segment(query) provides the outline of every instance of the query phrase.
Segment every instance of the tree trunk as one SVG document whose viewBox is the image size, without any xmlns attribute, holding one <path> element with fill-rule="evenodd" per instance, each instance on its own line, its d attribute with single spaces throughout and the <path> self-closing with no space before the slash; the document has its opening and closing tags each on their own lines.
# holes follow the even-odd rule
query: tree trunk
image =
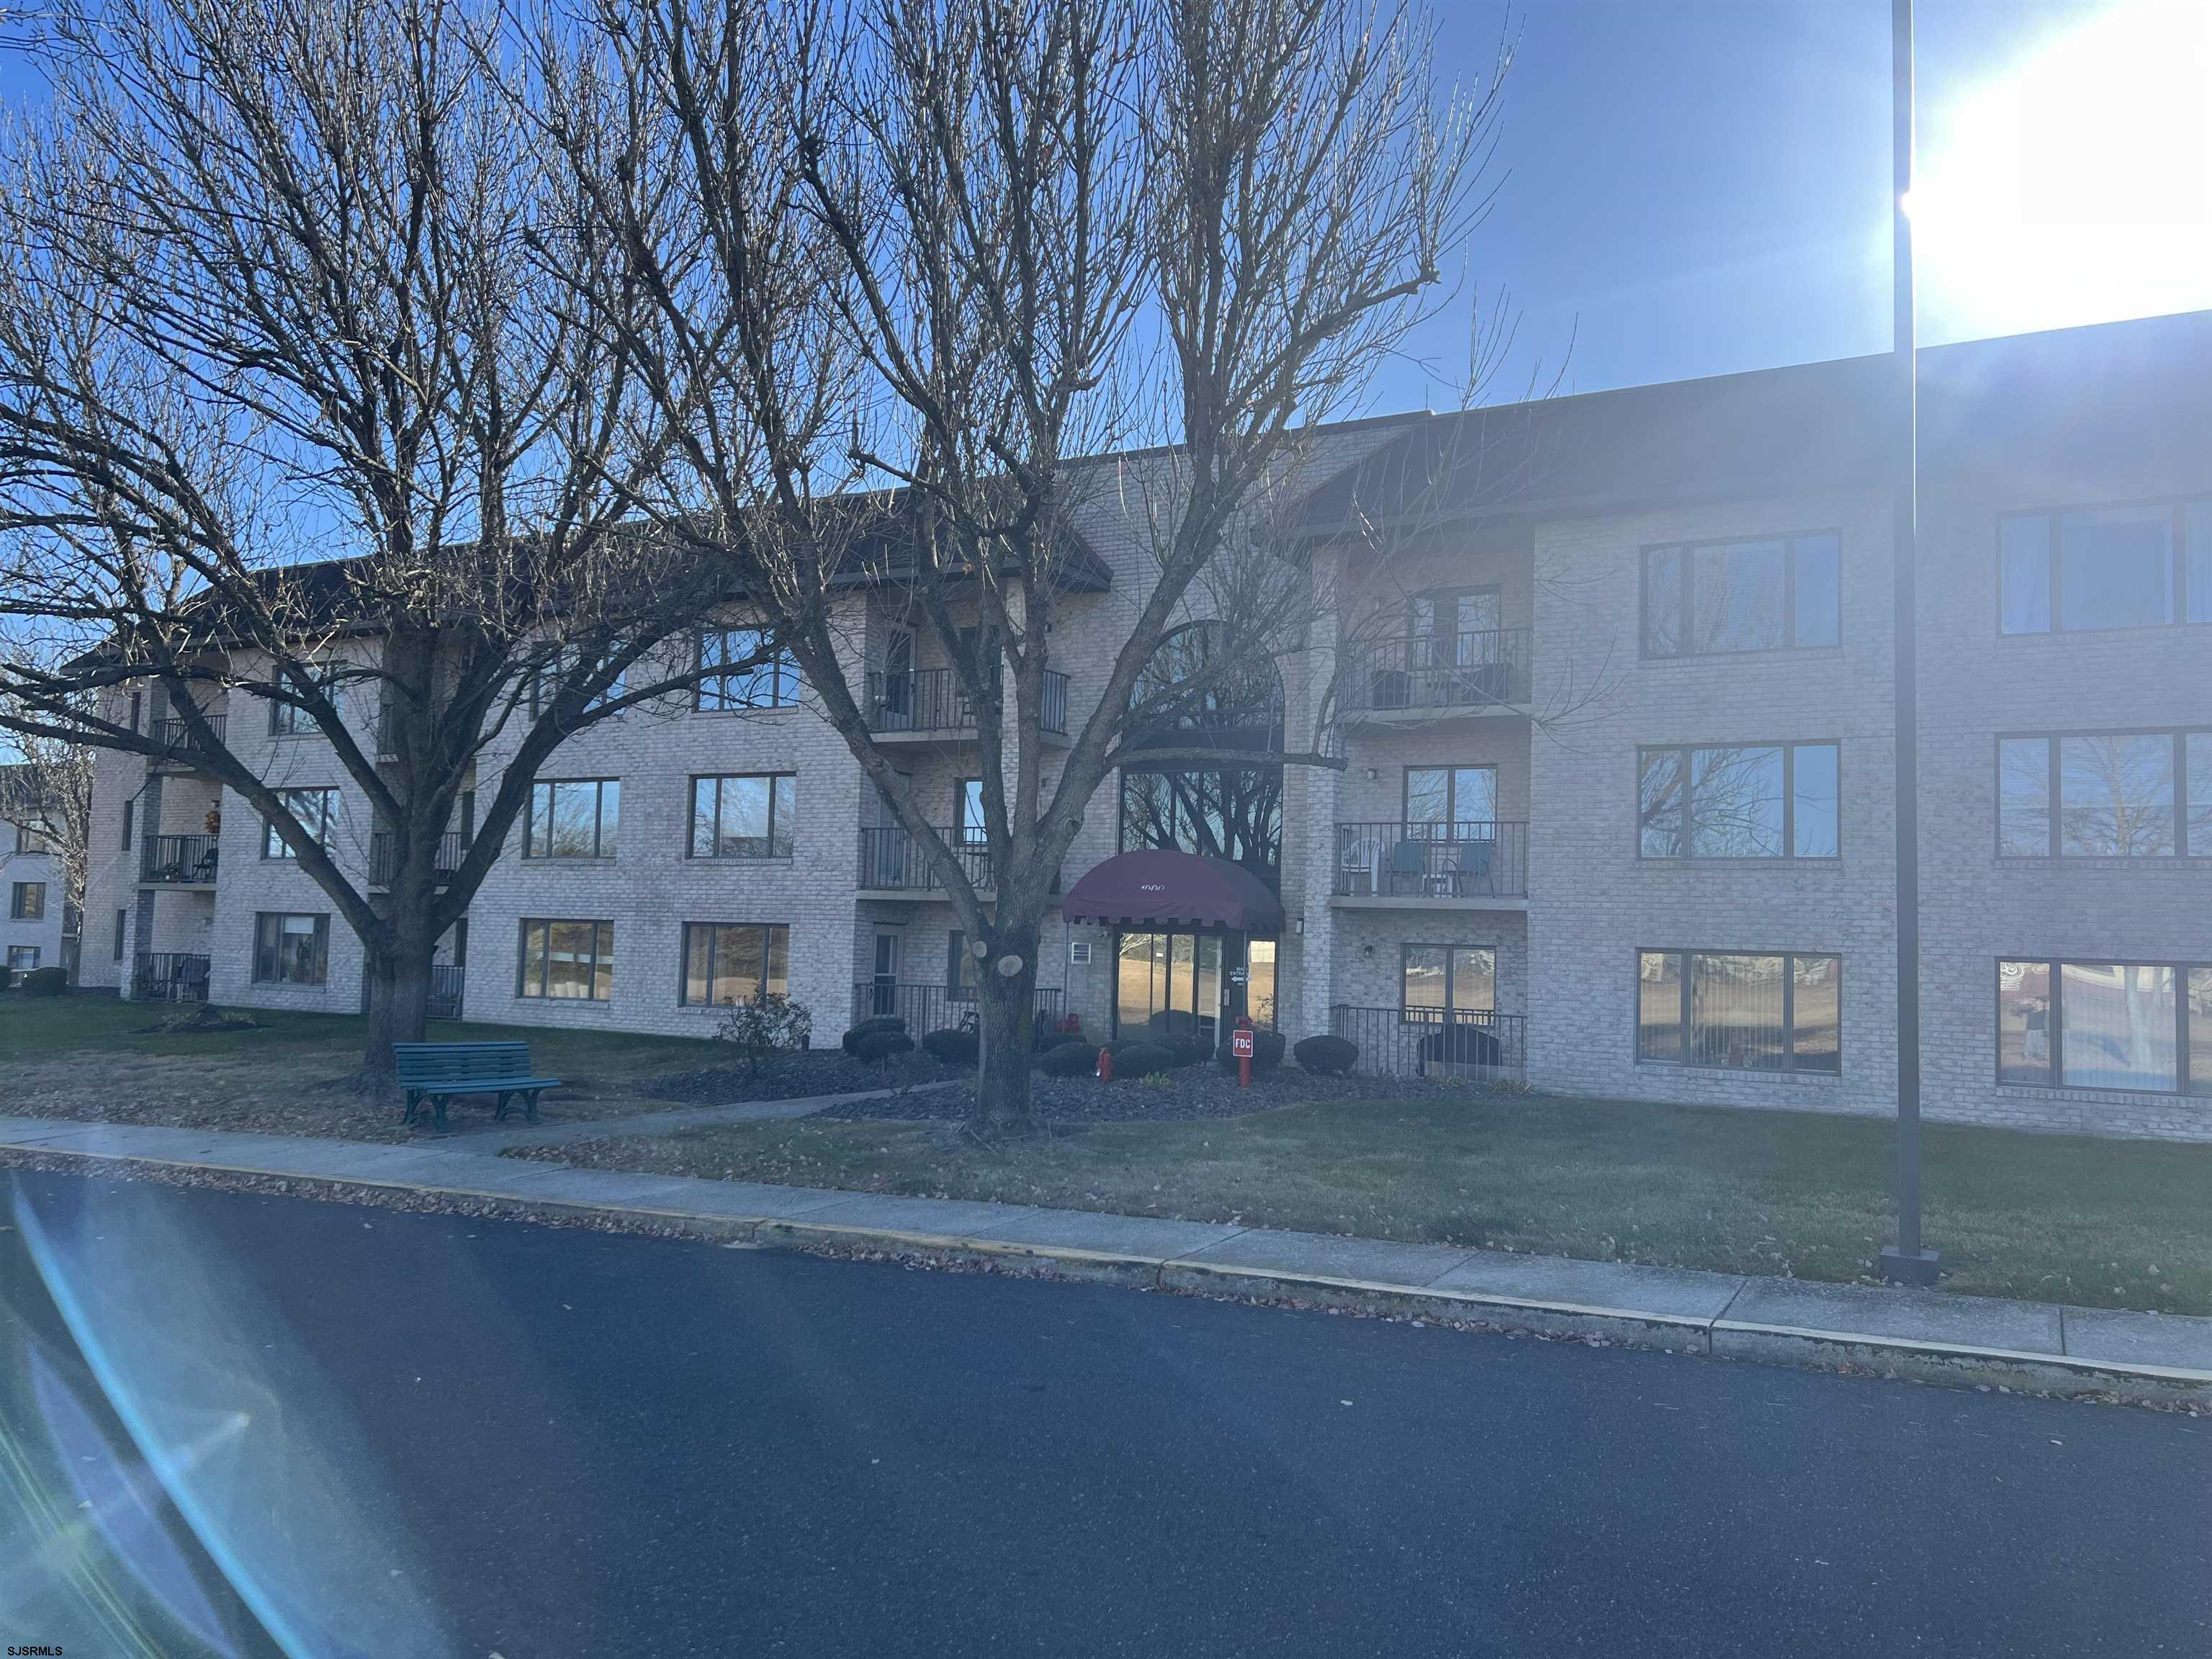
<svg viewBox="0 0 2212 1659">
<path fill-rule="evenodd" d="M 1024 940 L 1010 939 L 1002 931 L 994 940 L 994 956 L 979 965 L 980 1061 L 973 1120 L 979 1131 L 993 1137 L 1019 1132 L 1030 1122 L 1030 1078 L 1035 1046 L 1035 989 L 1036 976 L 1036 930 L 1032 927 Z M 1019 962 L 1018 970 L 1008 975 L 1000 969 L 1010 956 Z"/>
<path fill-rule="evenodd" d="M 422 872 L 404 871 L 395 875 L 390 902 L 388 949 L 371 947 L 367 969 L 370 981 L 369 1019 L 361 1070 L 363 1091 L 398 1098 L 392 1043 L 423 1041 L 426 1033 L 432 964 L 436 942 L 429 929 L 429 909 L 435 896 L 427 856 Z"/>
</svg>

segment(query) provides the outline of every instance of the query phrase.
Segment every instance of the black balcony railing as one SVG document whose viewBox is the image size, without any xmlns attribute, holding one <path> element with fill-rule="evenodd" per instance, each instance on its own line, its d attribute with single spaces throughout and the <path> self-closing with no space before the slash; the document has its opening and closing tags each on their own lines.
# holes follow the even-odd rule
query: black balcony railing
<svg viewBox="0 0 2212 1659">
<path fill-rule="evenodd" d="M 975 988 L 866 980 L 854 982 L 853 1023 L 872 1018 L 896 1018 L 904 1021 L 907 1032 L 917 1038 L 928 1031 L 944 1029 L 973 1029 L 980 1018 Z M 1040 1040 L 1054 1030 L 1061 1014 L 1065 993 L 1060 988 L 1038 988 L 1035 993 L 1035 1035 Z"/>
<path fill-rule="evenodd" d="M 437 963 L 431 966 L 428 1002 L 428 1018 L 458 1020 L 463 1018 L 465 968 L 448 963 Z"/>
<path fill-rule="evenodd" d="M 208 1001 L 211 958 L 205 955 L 167 952 L 137 952 L 134 957 L 131 994 L 133 1000 L 170 1001 Z"/>
<path fill-rule="evenodd" d="M 1451 823 L 1382 822 L 1337 823 L 1333 891 L 1336 896 L 1463 899 L 1527 896 L 1528 823 L 1516 821 L 1472 821 Z"/>
<path fill-rule="evenodd" d="M 217 840 L 213 836 L 151 836 L 142 842 L 140 878 L 142 882 L 185 884 L 211 884 L 216 882 L 219 859 Z"/>
<path fill-rule="evenodd" d="M 1488 1084 L 1524 1082 L 1526 1016 L 1486 1011 L 1382 1008 L 1335 1005 L 1330 1010 L 1331 1034 L 1350 1040 L 1359 1050 L 1352 1069 L 1366 1074 L 1455 1079 Z"/>
<path fill-rule="evenodd" d="M 1349 714 L 1406 711 L 1442 711 L 1526 703 L 1530 698 L 1530 629 L 1520 628 L 1447 635 L 1418 635 L 1347 646 L 1341 662 L 1338 700 L 1340 711 Z"/>
<path fill-rule="evenodd" d="M 975 708 L 961 689 L 957 675 L 949 667 L 891 673 L 872 672 L 867 676 L 868 723 L 871 730 L 880 732 L 921 732 L 974 731 L 977 723 Z M 1041 730 L 1064 736 L 1067 726 L 1069 677 L 1060 671 L 1044 672 L 1040 719 Z"/>
<path fill-rule="evenodd" d="M 943 890 L 944 885 L 928 856 L 902 826 L 871 827 L 860 830 L 859 886 L 863 889 L 920 891 Z M 939 829 L 937 833 L 949 840 L 969 884 L 980 890 L 994 887 L 992 856 L 988 847 L 954 841 L 950 829 Z"/>
<path fill-rule="evenodd" d="M 184 719 L 173 716 L 154 722 L 149 731 L 155 741 L 162 744 L 165 751 L 157 764 L 166 765 L 187 764 L 207 753 L 207 747 L 193 735 Z M 210 713 L 202 714 L 214 743 L 219 746 L 224 740 L 228 716 L 222 713 Z"/>
<path fill-rule="evenodd" d="M 440 884 L 449 881 L 468 854 L 471 838 L 456 831 L 440 836 L 434 856 L 434 876 Z M 376 831 L 371 836 L 369 882 L 372 886 L 388 886 L 397 867 L 396 837 L 387 831 Z"/>
</svg>

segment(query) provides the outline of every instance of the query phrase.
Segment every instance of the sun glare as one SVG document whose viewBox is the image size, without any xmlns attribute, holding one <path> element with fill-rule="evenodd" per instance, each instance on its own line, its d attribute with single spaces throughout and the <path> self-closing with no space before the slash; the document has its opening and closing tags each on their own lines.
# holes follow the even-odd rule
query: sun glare
<svg viewBox="0 0 2212 1659">
<path fill-rule="evenodd" d="M 1993 336 L 2212 306 L 2212 0 L 2118 0 L 2081 27 L 2041 43 L 2027 56 L 1966 96 L 1923 112 L 1918 177 L 1911 200 L 1923 331 L 1936 337 Z"/>
</svg>

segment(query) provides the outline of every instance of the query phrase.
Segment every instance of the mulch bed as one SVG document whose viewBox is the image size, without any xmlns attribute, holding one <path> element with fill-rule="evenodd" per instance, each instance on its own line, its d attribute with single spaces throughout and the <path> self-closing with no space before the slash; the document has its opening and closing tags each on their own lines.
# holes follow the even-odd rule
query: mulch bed
<svg viewBox="0 0 2212 1659">
<path fill-rule="evenodd" d="M 763 1059 L 757 1077 L 743 1062 L 655 1077 L 640 1085 L 640 1093 L 684 1104 L 719 1104 L 750 1101 L 771 1101 L 935 1083 L 959 1074 L 920 1052 L 876 1063 L 863 1062 L 831 1048 L 777 1054 Z M 883 1114 L 899 1118 L 926 1115 L 916 1109 Z"/>
<path fill-rule="evenodd" d="M 1358 1075 L 1310 1076 L 1291 1066 L 1255 1074 L 1249 1091 L 1238 1089 L 1236 1074 L 1208 1062 L 1170 1071 L 1166 1087 L 1126 1079 L 1103 1084 L 1095 1079 L 1032 1076 L 1032 1111 L 1039 1120 L 1064 1124 L 1134 1121 L 1192 1121 L 1234 1118 L 1295 1103 L 1361 1099 L 1401 1100 L 1445 1086 L 1415 1079 Z M 971 1107 L 972 1088 L 955 1088 L 843 1103 L 816 1114 L 817 1118 L 846 1121 L 948 1120 L 964 1117 Z M 1481 1091 L 1462 1088 L 1457 1091 L 1477 1097 Z"/>
</svg>

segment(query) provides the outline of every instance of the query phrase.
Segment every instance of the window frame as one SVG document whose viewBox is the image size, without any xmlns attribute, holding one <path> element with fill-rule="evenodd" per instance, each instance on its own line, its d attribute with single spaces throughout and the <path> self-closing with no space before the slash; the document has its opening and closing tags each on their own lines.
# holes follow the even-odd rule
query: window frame
<svg viewBox="0 0 2212 1659">
<path fill-rule="evenodd" d="M 1434 822 L 1448 825 L 1497 823 L 1503 821 L 1497 814 L 1502 801 L 1502 770 L 1498 763 L 1407 763 L 1401 767 L 1401 810 L 1398 823 L 1409 830 L 1419 822 L 1426 828 L 1430 821 L 1415 821 L 1411 817 L 1411 777 L 1415 771 L 1447 775 L 1448 817 Z M 1457 790 L 1458 773 L 1488 772 L 1493 812 L 1490 818 L 1471 818 L 1461 814 Z"/>
<path fill-rule="evenodd" d="M 1783 652 L 1840 650 L 1846 642 L 1843 599 L 1844 534 L 1840 526 L 1651 543 L 1641 546 L 1637 568 L 1639 662 L 1705 661 L 1771 656 Z M 1753 545 L 1777 541 L 1783 545 L 1782 642 L 1776 646 L 1739 651 L 1698 651 L 1690 647 L 1694 637 L 1695 599 L 1694 554 L 1700 550 Z M 1832 644 L 1804 645 L 1796 641 L 1800 544 L 1832 540 L 1837 549 L 1836 639 Z M 1657 653 L 1650 650 L 1650 570 L 1654 556 L 1674 552 L 1682 557 L 1678 635 L 1682 648 Z"/>
<path fill-rule="evenodd" d="M 2114 957 L 2015 954 L 1990 957 L 1992 978 L 1992 1079 L 1998 1088 L 2051 1090 L 2077 1096 L 2121 1094 L 2158 1099 L 2212 1102 L 2212 1089 L 2192 1092 L 2190 1038 L 2189 978 L 2192 973 L 2212 971 L 2212 959 L 2128 959 Z M 2071 1085 L 2063 1081 L 2064 967 L 2167 969 L 2174 977 L 2176 1087 L 2172 1090 L 2140 1089 L 2120 1085 Z M 2008 963 L 2045 969 L 2051 992 L 2046 1019 L 2047 1047 L 2044 1081 L 2035 1081 L 2005 1076 L 2003 1046 L 2004 992 L 2002 969 Z"/>
<path fill-rule="evenodd" d="M 1993 857 L 2008 864 L 2031 864 L 2040 859 L 2083 866 L 2117 865 L 2168 867 L 2212 860 L 2212 842 L 2200 852 L 2191 844 L 2191 776 L 2188 751 L 2191 737 L 2212 738 L 2212 725 L 2055 730 L 2000 731 L 1992 737 L 1990 756 L 1995 807 L 1992 825 Z M 2166 854 L 2142 853 L 2069 854 L 2064 851 L 2063 739 L 2165 736 L 2171 739 L 2170 775 L 2172 786 L 2172 851 Z M 2006 851 L 2003 755 L 2005 744 L 2039 741 L 2046 744 L 2045 800 L 2048 849 L 2041 854 Z"/>
<path fill-rule="evenodd" d="M 309 786 L 281 789 L 276 792 L 296 822 L 301 817 L 295 798 L 314 794 L 323 797 L 316 842 L 327 852 L 331 846 L 332 827 L 339 814 L 340 786 Z M 264 830 L 260 854 L 262 860 L 297 862 L 298 854 L 277 835 L 273 820 L 263 817 Z"/>
<path fill-rule="evenodd" d="M 266 697 L 270 713 L 267 735 L 272 738 L 324 735 L 312 715 L 298 703 L 275 697 Z M 313 676 L 342 721 L 344 716 L 344 700 L 342 678 L 343 665 L 336 662 L 318 664 Z"/>
<path fill-rule="evenodd" d="M 796 770 L 776 772 L 691 774 L 688 782 L 684 857 L 703 862 L 738 862 L 757 863 L 794 859 L 796 846 Z M 764 854 L 723 853 L 720 849 L 725 839 L 723 826 L 723 786 L 730 782 L 764 781 L 769 784 L 767 840 L 770 850 Z M 696 850 L 697 802 L 699 786 L 707 782 L 714 784 L 714 851 L 702 854 Z M 790 841 L 779 848 L 775 840 L 778 800 L 787 796 L 792 828 Z"/>
<path fill-rule="evenodd" d="M 953 781 L 951 830 L 954 845 L 971 848 L 984 848 L 988 846 L 988 802 L 982 776 L 957 776 Z M 975 824 L 971 836 L 968 812 L 971 792 L 975 808 Z"/>
<path fill-rule="evenodd" d="M 46 913 L 46 890 L 48 884 L 44 881 L 17 881 L 11 884 L 9 903 L 9 920 L 27 921 L 44 921 Z M 34 914 L 26 908 L 27 899 L 33 891 L 37 896 L 37 909 Z"/>
<path fill-rule="evenodd" d="M 779 645 L 773 657 L 744 669 L 730 670 L 728 641 L 735 634 L 746 633 L 763 641 L 773 630 L 760 624 L 741 624 L 700 630 L 692 643 L 695 678 L 691 706 L 694 713 L 750 713 L 798 708 L 803 693 L 803 682 L 789 647 Z M 772 695 L 770 702 L 732 702 L 729 682 L 734 677 L 750 678 L 768 675 Z M 710 671 L 707 660 L 708 641 L 720 641 L 721 661 Z M 787 680 L 789 690 L 788 699 L 782 695 Z M 715 686 L 709 701 L 710 678 Z"/>
<path fill-rule="evenodd" d="M 120 963 L 125 960 L 129 910 L 128 907 L 118 907 L 112 944 L 112 961 Z"/>
<path fill-rule="evenodd" d="M 533 778 L 524 805 L 520 857 L 526 863 L 573 863 L 612 861 L 618 857 L 621 777 Z M 595 788 L 592 852 L 587 854 L 552 853 L 551 826 L 557 787 L 590 785 Z M 532 851 L 538 820 L 538 790 L 548 790 L 546 806 L 547 851 L 542 854 Z M 617 793 L 613 850 L 607 848 L 606 786 L 614 785 Z M 569 921 L 584 919 L 562 917 L 551 920 Z"/>
<path fill-rule="evenodd" d="M 1449 1026 L 1455 1014 L 1498 1014 L 1498 945 L 1453 944 L 1415 940 L 1401 942 L 1398 1021 L 1401 1026 Z M 1445 1000 L 1435 1018 L 1428 1018 L 1429 1010 L 1415 1010 L 1407 1000 L 1407 975 L 1411 952 L 1417 951 L 1443 951 L 1446 955 L 1443 984 Z M 1459 1010 L 1451 1000 L 1455 978 L 1455 955 L 1462 952 L 1481 953 L 1488 957 L 1492 1004 L 1488 1009 Z"/>
<path fill-rule="evenodd" d="M 1659 865 L 1768 866 L 1789 863 L 1827 866 L 1842 863 L 1845 829 L 1844 772 L 1840 737 L 1718 743 L 1638 744 L 1635 751 L 1633 833 L 1638 861 Z M 1782 752 L 1781 829 L 1782 852 L 1772 854 L 1699 855 L 1694 852 L 1693 778 L 1692 757 L 1698 752 L 1723 750 L 1778 750 Z M 1796 850 L 1796 750 L 1808 747 L 1831 749 L 1837 754 L 1836 853 L 1830 854 L 1802 854 Z M 1644 785 L 1647 755 L 1674 754 L 1680 769 L 1680 852 L 1674 854 L 1650 854 L 1644 850 Z M 1776 954 L 1768 951 L 1717 954 Z"/>
<path fill-rule="evenodd" d="M 323 913 L 285 912 L 255 912 L 254 935 L 250 981 L 258 984 L 282 984 L 326 989 L 329 982 L 330 914 Z M 312 934 L 319 976 L 310 979 L 295 978 L 281 971 L 285 959 L 282 943 L 287 933 L 282 924 L 295 919 L 309 919 L 313 924 Z M 277 971 L 264 973 L 264 948 Z M 273 939 L 264 946 L 264 930 L 273 933 Z M 276 924 L 273 929 L 267 929 L 270 923 Z"/>
<path fill-rule="evenodd" d="M 1845 1075 L 1844 969 L 1847 954 L 1839 951 L 1808 951 L 1638 946 L 1632 957 L 1631 1040 L 1632 1064 L 1731 1076 L 1747 1075 L 1840 1079 Z M 1704 1064 L 1692 1059 L 1692 959 L 1702 957 L 1779 957 L 1783 963 L 1783 1027 L 1790 1064 L 1781 1068 L 1732 1067 Z M 1836 1063 L 1832 1068 L 1801 1066 L 1797 1062 L 1798 1030 L 1796 1020 L 1796 966 L 1800 961 L 1832 961 L 1836 965 L 1837 1000 Z M 1650 1058 L 1644 1054 L 1641 963 L 1647 954 L 1679 958 L 1679 1012 L 1675 1029 L 1681 1059 Z"/>
<path fill-rule="evenodd" d="M 611 1006 L 614 966 L 617 961 L 614 939 L 615 921 L 611 918 L 526 915 L 518 919 L 518 946 L 515 1000 L 550 1004 L 584 1003 Z M 551 957 L 550 929 L 556 925 L 580 926 L 592 929 L 592 950 L 585 979 L 592 992 L 585 997 L 553 997 L 550 992 Z M 537 992 L 528 990 L 529 932 L 533 927 L 548 930 Z M 607 968 L 608 994 L 603 998 L 597 994 L 602 960 Z M 605 930 L 606 948 L 603 957 L 600 949 L 601 930 Z"/>
<path fill-rule="evenodd" d="M 2166 629 L 2212 626 L 2212 605 L 2208 605 L 2206 616 L 2192 621 L 2190 617 L 2188 521 L 2191 507 L 2212 509 L 2212 494 L 2200 493 L 2006 509 L 1996 514 L 1993 534 L 1995 608 L 1991 623 L 1998 640 L 2051 638 L 2064 635 L 2109 635 L 2155 632 Z M 2165 623 L 2072 629 L 2063 626 L 2063 595 L 2060 557 L 2059 520 L 2071 514 L 2145 510 L 2168 508 L 2172 522 L 2169 617 Z M 2045 520 L 2045 579 L 2051 625 L 2042 629 L 2008 630 L 2005 626 L 2004 536 L 2007 525 L 2027 518 Z"/>
<path fill-rule="evenodd" d="M 11 973 L 26 973 L 37 971 L 40 964 L 42 954 L 41 947 L 36 945 L 8 945 L 6 966 Z M 27 965 L 19 964 L 15 958 L 27 953 L 29 959 Z"/>
<path fill-rule="evenodd" d="M 678 1008 L 711 1011 L 740 1005 L 717 1001 L 714 994 L 718 976 L 714 970 L 719 956 L 719 937 L 708 941 L 708 994 L 705 1001 L 693 1001 L 689 995 L 690 947 L 694 929 L 705 928 L 714 933 L 750 931 L 759 934 L 762 969 L 759 988 L 745 1002 L 757 1002 L 767 995 L 773 936 L 780 932 L 783 934 L 785 996 L 789 996 L 792 924 L 787 922 L 722 921 L 684 921 L 680 925 L 677 997 Z"/>
</svg>

